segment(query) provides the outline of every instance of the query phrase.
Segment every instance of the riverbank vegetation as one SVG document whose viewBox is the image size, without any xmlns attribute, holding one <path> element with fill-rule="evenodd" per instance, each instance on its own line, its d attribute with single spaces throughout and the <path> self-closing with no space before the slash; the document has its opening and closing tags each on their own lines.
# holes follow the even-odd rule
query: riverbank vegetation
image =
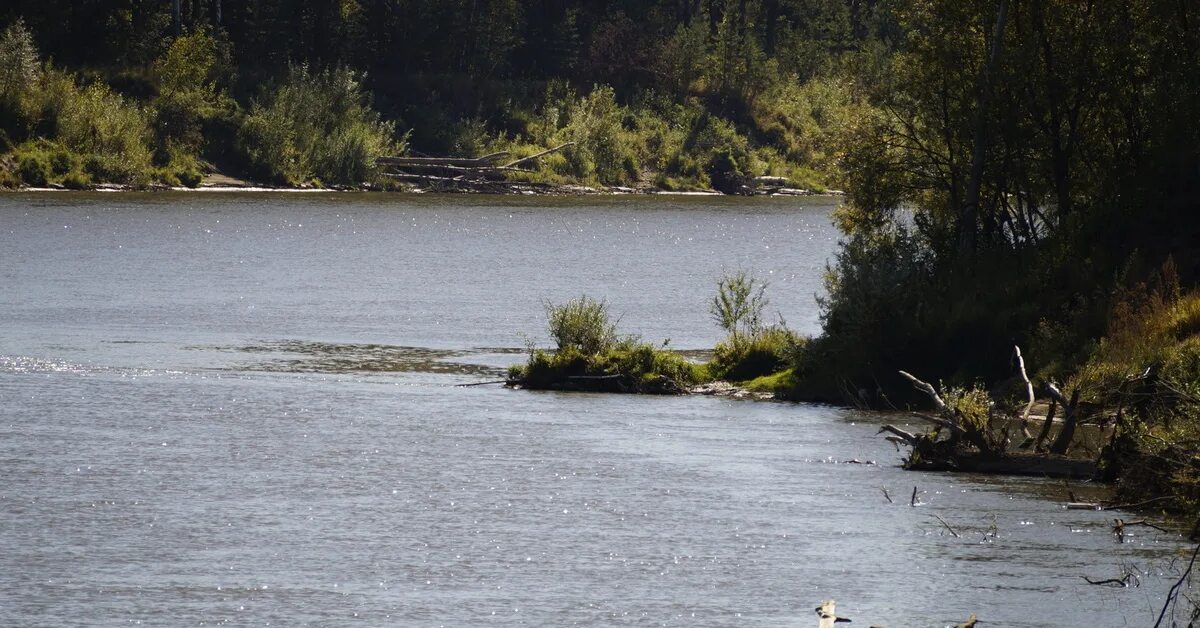
<svg viewBox="0 0 1200 628">
<path fill-rule="evenodd" d="M 639 337 L 620 334 L 607 302 L 584 296 L 559 304 L 545 303 L 549 335 L 556 345 L 552 351 L 530 347 L 527 362 L 510 368 L 509 383 L 523 388 L 661 394 L 685 394 L 698 385 L 719 382 L 731 383 L 730 392 L 741 390 L 770 394 L 785 390 L 791 357 L 803 347 L 804 339 L 788 328 L 783 321 L 767 326 L 762 323 L 763 312 L 768 303 L 765 294 L 766 285 L 743 270 L 721 277 L 710 307 L 711 316 L 728 334 L 716 347 L 709 362 L 700 363 L 668 348 L 669 340 L 660 345 L 644 342 Z"/>
<path fill-rule="evenodd" d="M 559 305 L 547 303 L 545 307 L 550 335 L 556 346 L 554 351 L 531 348 L 527 364 L 511 367 L 508 378 L 511 385 L 532 389 L 566 390 L 658 394 L 677 394 L 685 392 L 692 386 L 710 379 L 705 368 L 666 348 L 645 342 L 634 336 L 621 335 L 605 301 L 583 296 Z"/>
<path fill-rule="evenodd" d="M 709 374 L 730 375 L 733 363 L 767 365 L 753 370 L 786 389 L 787 397 L 886 408 L 928 405 L 931 398 L 900 372 L 918 373 L 937 391 L 993 409 L 977 417 L 963 410 L 952 420 L 979 423 L 988 447 L 960 438 L 964 451 L 1006 451 L 1030 440 L 1013 436 L 1010 410 L 1029 402 L 1012 391 L 1033 387 L 1039 408 L 1053 408 L 1059 421 L 1049 423 L 1042 447 L 1096 457 L 1080 439 L 1086 425 L 1103 424 L 1100 465 L 1125 495 L 1160 495 L 1172 509 L 1195 513 L 1197 501 L 1197 365 L 1195 313 L 1200 276 L 1200 100 L 1200 15 L 1188 4 L 1150 0 L 1110 3 L 915 0 L 886 3 L 888 35 L 790 81 L 790 90 L 817 90 L 823 81 L 847 81 L 860 108 L 842 118 L 833 142 L 838 179 L 849 195 L 834 217 L 846 237 L 829 270 L 821 334 L 806 341 L 779 340 L 758 320 L 758 334 L 730 334 Z M 701 83 L 712 86 L 737 74 L 743 114 L 730 129 L 759 139 L 766 125 L 758 107 L 782 108 L 780 92 L 754 88 L 759 64 L 744 64 L 722 76 L 720 63 Z M 720 180 L 718 163 L 754 161 L 753 152 L 738 152 L 732 138 L 708 166 L 710 183 Z M 1023 348 L 1029 383 L 1018 369 L 1013 346 Z M 722 18 L 712 42 L 722 49 Z M 756 351 L 759 342 L 788 349 Z M 690 41 L 681 29 L 675 43 Z"/>
<path fill-rule="evenodd" d="M 1012 347 L 1023 346 L 1039 398 L 1052 399 L 1056 389 L 1081 421 L 1116 424 L 1105 458 L 1123 493 L 1168 496 L 1166 506 L 1196 513 L 1194 387 L 1200 376 L 1194 357 L 1196 290 L 1200 277 L 1200 125 L 1200 21 L 1193 6 L 1150 0 L 1119 4 L 1058 2 L 1039 3 L 930 1 L 901 3 L 899 26 L 904 36 L 869 98 L 879 108 L 848 135 L 844 162 L 848 201 L 836 216 L 846 239 L 830 270 L 821 335 L 811 340 L 795 360 L 791 396 L 883 407 L 929 403 L 900 373 L 902 369 L 956 387 L 1001 393 L 1018 378 Z"/>
<path fill-rule="evenodd" d="M 513 176 L 538 182 L 743 192 L 748 178 L 767 175 L 784 179 L 787 187 L 820 190 L 842 184 L 838 162 L 843 133 L 874 111 L 860 83 L 897 40 L 896 19 L 883 3 L 783 0 L 608 2 L 509 0 L 464 3 L 426 0 L 270 0 L 250 4 L 203 0 L 143 4 L 15 1 L 0 8 L 0 56 L 5 64 L 0 84 L 0 184 L 84 186 L 97 183 L 193 185 L 211 171 L 275 185 L 392 186 L 374 164 L 384 154 L 477 156 L 506 150 L 518 159 L 570 141 L 571 148 L 538 161 L 533 172 Z"/>
</svg>

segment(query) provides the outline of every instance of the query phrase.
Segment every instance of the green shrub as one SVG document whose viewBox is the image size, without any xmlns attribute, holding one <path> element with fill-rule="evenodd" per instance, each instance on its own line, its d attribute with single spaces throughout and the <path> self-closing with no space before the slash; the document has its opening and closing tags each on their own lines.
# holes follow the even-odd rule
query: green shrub
<svg viewBox="0 0 1200 628">
<path fill-rule="evenodd" d="M 21 179 L 9 169 L 4 167 L 0 167 L 0 188 L 7 189 L 15 189 L 21 186 Z"/>
<path fill-rule="evenodd" d="M 39 55 L 31 33 L 22 20 L 19 19 L 0 33 L 0 130 L 18 137 L 22 137 L 33 113 L 34 104 L 32 98 L 41 73 Z"/>
<path fill-rule="evenodd" d="M 762 328 L 762 314 L 769 302 L 765 295 L 767 283 L 757 279 L 743 269 L 731 274 L 726 274 L 719 279 L 717 293 L 710 303 L 709 312 L 714 321 L 729 335 L 731 344 L 739 345 L 742 339 L 757 334 Z"/>
<path fill-rule="evenodd" d="M 61 181 L 63 186 L 68 189 L 75 190 L 82 190 L 89 189 L 91 185 L 91 179 L 84 173 L 77 170 L 72 170 L 64 175 Z"/>
<path fill-rule="evenodd" d="M 29 152 L 20 155 L 17 160 L 17 174 L 26 185 L 37 187 L 43 187 L 47 185 L 52 175 L 52 168 L 49 158 L 42 152 Z"/>
<path fill-rule="evenodd" d="M 741 194 L 745 188 L 747 175 L 741 169 L 729 148 L 722 148 L 713 151 L 709 163 L 707 172 L 713 188 L 725 194 Z"/>
<path fill-rule="evenodd" d="M 285 82 L 264 94 L 263 98 L 253 105 L 238 134 L 237 145 L 253 174 L 272 180 L 294 184 L 319 179 L 325 182 L 356 185 L 373 179 L 377 176 L 376 158 L 402 149 L 403 141 L 396 142 L 394 124 L 383 121 L 373 109 L 356 73 L 346 68 L 337 68 L 312 74 L 305 65 L 292 66 Z"/>
<path fill-rule="evenodd" d="M 619 390 L 625 392 L 660 393 L 680 392 L 683 388 L 708 379 L 706 366 L 691 362 L 677 353 L 641 341 L 635 337 L 618 338 L 614 321 L 610 317 L 606 302 L 584 296 L 560 305 L 546 304 L 550 334 L 557 344 L 557 351 L 532 350 L 525 365 L 512 367 L 509 371 L 509 380 L 532 389 L 585 389 L 587 384 L 571 380 L 576 376 L 604 376 L 605 380 L 595 382 L 596 389 Z"/>
<path fill-rule="evenodd" d="M 182 185 L 189 188 L 197 188 L 203 180 L 203 175 L 199 170 L 192 168 L 187 168 L 177 172 L 177 177 Z"/>
<path fill-rule="evenodd" d="M 145 182 L 151 165 L 149 116 L 145 110 L 98 84 L 80 88 L 76 84 L 73 76 L 49 68 L 42 76 L 36 96 L 41 108 L 39 133 L 62 145 L 55 152 L 53 172 L 60 175 L 78 168 L 78 155 L 85 155 L 83 167 L 95 180 L 134 183 Z"/>
<path fill-rule="evenodd" d="M 194 155 L 200 153 L 206 144 L 205 129 L 213 119 L 227 115 L 237 106 L 225 94 L 220 84 L 222 76 L 228 76 L 228 51 L 203 28 L 195 32 L 175 38 L 154 64 L 153 72 L 158 84 L 158 95 L 154 102 L 158 161 L 165 164 L 169 161 L 168 152 L 182 150 Z"/>
<path fill-rule="evenodd" d="M 605 184 L 622 184 L 634 181 L 638 176 L 639 165 L 622 123 L 626 112 L 615 102 L 615 94 L 611 86 L 597 85 L 589 95 L 572 104 L 562 137 L 576 144 L 565 151 L 570 174 L 582 179 L 594 178 Z"/>
<path fill-rule="evenodd" d="M 57 176 L 62 176 L 72 171 L 78 170 L 81 165 L 80 161 L 77 155 L 59 146 L 50 154 L 50 161 L 53 174 Z"/>
<path fill-rule="evenodd" d="M 574 349 L 586 355 L 598 354 L 612 347 L 617 340 L 616 322 L 611 318 L 606 301 L 591 299 L 585 295 L 560 305 L 544 303 L 548 321 L 549 333 L 560 351 Z"/>
<path fill-rule="evenodd" d="M 714 350 L 714 356 L 709 368 L 710 372 L 715 378 L 729 381 L 742 382 L 788 370 L 796 359 L 796 355 L 802 350 L 807 340 L 782 324 L 764 328 L 736 343 L 727 340 L 718 344 Z"/>
</svg>

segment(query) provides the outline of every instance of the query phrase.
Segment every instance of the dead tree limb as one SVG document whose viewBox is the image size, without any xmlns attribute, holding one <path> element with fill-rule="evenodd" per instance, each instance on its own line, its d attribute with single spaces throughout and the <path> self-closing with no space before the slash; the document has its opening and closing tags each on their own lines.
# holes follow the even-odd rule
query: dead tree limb
<svg viewBox="0 0 1200 628">
<path fill-rule="evenodd" d="M 376 158 L 376 164 L 383 166 L 408 167 L 415 166 L 451 166 L 471 168 L 492 166 L 495 161 L 508 155 L 507 151 L 476 158 L 444 157 L 400 157 L 388 156 Z"/>
<path fill-rule="evenodd" d="M 1186 569 L 1177 582 L 1171 587 L 1159 616 L 1153 628 L 1160 628 L 1167 613 L 1176 600 L 1182 587 L 1189 577 L 1196 561 L 1198 553 L 1200 555 L 1200 544 L 1196 548 L 1192 553 L 1191 558 Z"/>
<path fill-rule="evenodd" d="M 502 166 L 504 168 L 513 168 L 523 163 L 535 160 L 546 155 L 557 152 L 567 147 L 575 145 L 575 142 L 571 141 L 530 156 L 515 160 Z"/>
<path fill-rule="evenodd" d="M 982 452 L 989 452 L 995 449 L 986 436 L 981 430 L 973 426 L 964 427 L 957 412 L 948 407 L 935 388 L 929 383 L 919 379 L 902 369 L 899 374 L 909 380 L 917 390 L 921 391 L 930 397 L 941 414 L 940 418 L 925 414 L 915 414 L 914 416 L 951 430 L 953 435 L 965 437 L 970 443 Z"/>
<path fill-rule="evenodd" d="M 1025 363 L 1019 346 L 1014 346 L 1015 354 L 1019 369 L 1019 372 L 1026 386 L 1028 402 L 1022 414 L 1021 422 L 1021 426 L 1024 437 L 1028 439 L 1032 437 L 1028 428 L 1029 417 L 1033 406 L 1035 402 L 1035 397 L 1034 388 L 1027 374 Z"/>
<path fill-rule="evenodd" d="M 918 436 L 889 424 L 881 427 L 878 433 L 888 432 L 894 435 L 911 447 L 916 447 L 920 441 Z"/>
<path fill-rule="evenodd" d="M 1110 585 L 1114 585 L 1122 587 L 1129 587 L 1130 574 L 1124 574 L 1126 575 L 1119 579 L 1113 578 L 1101 580 L 1093 580 L 1085 576 L 1081 576 L 1086 582 L 1092 585 L 1098 585 L 1103 586 Z"/>
<path fill-rule="evenodd" d="M 1121 503 L 1107 504 L 1103 506 L 1103 510 L 1135 510 L 1152 504 L 1170 500 L 1176 498 L 1173 496 L 1160 496 L 1147 500 L 1134 503 Z"/>
<path fill-rule="evenodd" d="M 1047 384 L 1047 393 L 1064 408 L 1064 419 L 1063 426 L 1050 448 L 1048 453 L 1064 455 L 1071 444 L 1078 421 L 1078 407 L 1080 395 L 1080 388 L 1075 388 L 1069 401 L 1057 387 L 1052 382 Z"/>
<path fill-rule="evenodd" d="M 1056 399 L 1051 399 L 1043 425 L 1036 440 L 1035 449 L 1039 453 L 1043 451 L 1043 446 L 1044 442 L 1048 437 L 1056 412 L 1058 403 Z"/>
<path fill-rule="evenodd" d="M 957 435 L 965 435 L 965 430 L 956 423 L 950 420 L 923 413 L 915 412 L 911 416 L 931 423 L 939 427 L 947 429 Z"/>
<path fill-rule="evenodd" d="M 934 517 L 945 526 L 948 531 L 956 538 L 961 538 L 959 534 L 942 518 L 936 514 L 930 514 Z"/>
<path fill-rule="evenodd" d="M 946 413 L 951 413 L 944 401 L 939 395 L 936 390 L 931 384 L 917 378 L 906 371 L 900 370 L 899 374 L 911 382 L 914 387 L 928 395 L 935 404 L 939 411 Z"/>
</svg>

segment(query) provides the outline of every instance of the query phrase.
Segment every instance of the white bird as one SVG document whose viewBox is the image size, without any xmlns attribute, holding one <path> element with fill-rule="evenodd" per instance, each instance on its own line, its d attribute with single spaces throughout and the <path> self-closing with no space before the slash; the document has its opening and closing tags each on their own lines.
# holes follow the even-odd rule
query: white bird
<svg viewBox="0 0 1200 628">
<path fill-rule="evenodd" d="M 827 600 L 820 606 L 815 609 L 819 617 L 819 623 L 818 628 L 833 628 L 836 623 L 851 622 L 850 618 L 841 617 L 837 616 L 835 610 L 835 600 Z"/>
</svg>

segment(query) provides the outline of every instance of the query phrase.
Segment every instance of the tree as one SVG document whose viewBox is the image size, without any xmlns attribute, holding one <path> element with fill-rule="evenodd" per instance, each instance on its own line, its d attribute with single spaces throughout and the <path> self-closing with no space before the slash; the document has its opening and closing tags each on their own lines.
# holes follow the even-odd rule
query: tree
<svg viewBox="0 0 1200 628">
<path fill-rule="evenodd" d="M 710 315 L 717 324 L 728 333 L 735 348 L 739 347 L 742 341 L 761 332 L 763 311 L 769 302 L 765 296 L 766 282 L 758 280 L 743 269 L 731 274 L 726 274 L 719 279 L 717 292 L 710 304 Z"/>
</svg>

